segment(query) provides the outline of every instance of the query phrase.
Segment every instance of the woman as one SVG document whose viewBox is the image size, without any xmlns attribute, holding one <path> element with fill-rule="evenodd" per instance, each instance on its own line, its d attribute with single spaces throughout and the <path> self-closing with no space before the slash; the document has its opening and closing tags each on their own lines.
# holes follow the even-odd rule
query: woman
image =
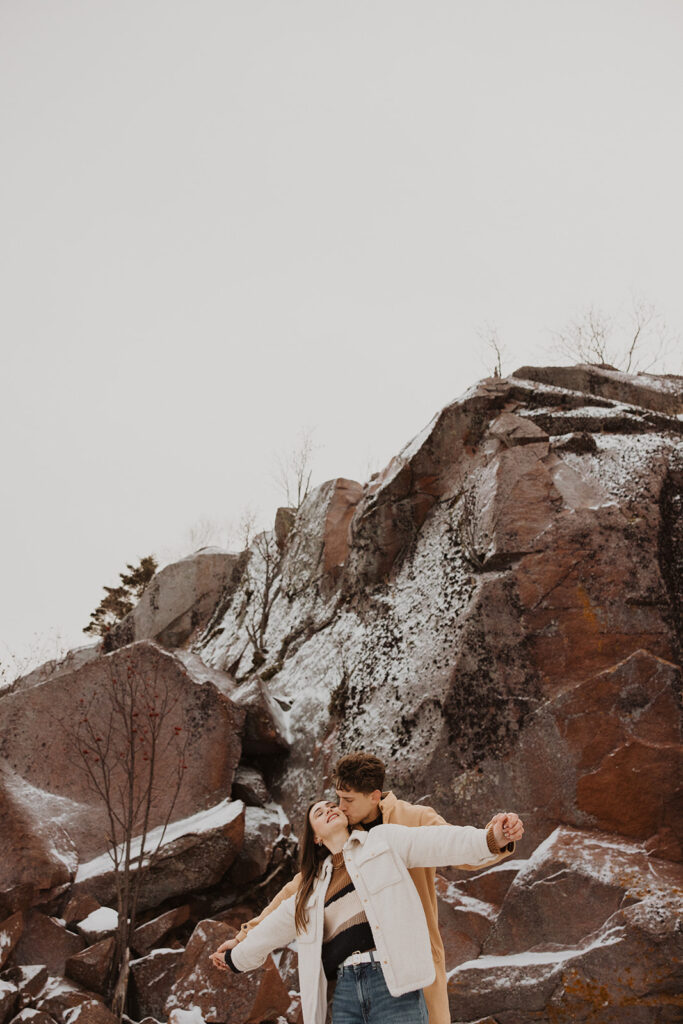
<svg viewBox="0 0 683 1024">
<path fill-rule="evenodd" d="M 238 946 L 212 957 L 217 966 L 222 959 L 237 973 L 259 967 L 271 952 L 297 939 L 300 983 L 304 1024 L 325 1024 L 328 981 L 337 978 L 332 1010 L 333 1024 L 427 1024 L 427 1014 L 421 990 L 435 978 L 428 931 L 420 900 L 407 870 L 412 867 L 428 867 L 454 863 L 483 864 L 509 840 L 502 820 L 495 821 L 487 830 L 466 826 L 407 827 L 396 825 L 379 825 L 368 831 L 349 831 L 347 819 L 336 804 L 321 800 L 309 805 L 302 843 L 300 889 L 249 932 Z"/>
</svg>

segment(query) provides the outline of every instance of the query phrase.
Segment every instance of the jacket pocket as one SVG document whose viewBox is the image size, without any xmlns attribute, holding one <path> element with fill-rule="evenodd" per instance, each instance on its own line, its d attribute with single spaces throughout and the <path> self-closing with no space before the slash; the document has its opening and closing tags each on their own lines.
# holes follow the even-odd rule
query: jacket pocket
<svg viewBox="0 0 683 1024">
<path fill-rule="evenodd" d="M 360 872 L 369 892 L 376 893 L 388 886 L 401 882 L 402 875 L 391 851 L 387 848 L 373 851 L 363 862 L 358 864 Z"/>
</svg>

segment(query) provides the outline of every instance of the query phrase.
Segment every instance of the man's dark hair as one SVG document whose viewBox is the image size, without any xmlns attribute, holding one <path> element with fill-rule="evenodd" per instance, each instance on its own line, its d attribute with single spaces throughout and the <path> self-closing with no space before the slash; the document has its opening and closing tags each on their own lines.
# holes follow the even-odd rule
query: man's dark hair
<svg viewBox="0 0 683 1024">
<path fill-rule="evenodd" d="M 343 756 L 335 765 L 333 774 L 335 789 L 352 790 L 360 793 L 368 794 L 378 789 L 383 790 L 386 767 L 384 762 L 372 754 L 362 751 L 356 751 Z"/>
</svg>

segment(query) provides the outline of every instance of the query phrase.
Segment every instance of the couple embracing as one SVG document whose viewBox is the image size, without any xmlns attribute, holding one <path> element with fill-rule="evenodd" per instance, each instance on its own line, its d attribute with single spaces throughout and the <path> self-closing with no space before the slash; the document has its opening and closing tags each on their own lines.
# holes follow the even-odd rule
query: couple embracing
<svg viewBox="0 0 683 1024">
<path fill-rule="evenodd" d="M 336 982 L 331 1012 L 334 1024 L 450 1024 L 443 946 L 438 930 L 435 867 L 448 864 L 469 870 L 490 866 L 510 854 L 525 829 L 515 813 L 497 813 L 485 828 L 449 825 L 430 807 L 410 804 L 383 791 L 385 764 L 372 754 L 361 752 L 346 755 L 335 765 L 334 780 L 338 803 L 321 799 L 308 806 L 301 842 L 300 870 L 258 917 L 244 924 L 236 938 L 222 944 L 211 958 L 216 967 L 241 972 L 259 967 L 271 952 L 296 940 L 304 1024 L 325 1024 L 328 982 Z"/>
</svg>

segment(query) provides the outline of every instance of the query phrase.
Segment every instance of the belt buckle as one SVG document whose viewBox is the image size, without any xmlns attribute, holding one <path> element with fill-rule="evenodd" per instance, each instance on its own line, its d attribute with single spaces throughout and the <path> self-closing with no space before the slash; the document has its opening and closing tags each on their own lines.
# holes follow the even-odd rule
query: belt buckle
<svg viewBox="0 0 683 1024">
<path fill-rule="evenodd" d="M 361 964 L 362 952 L 357 950 L 351 954 L 351 962 L 353 966 L 357 966 Z"/>
</svg>

